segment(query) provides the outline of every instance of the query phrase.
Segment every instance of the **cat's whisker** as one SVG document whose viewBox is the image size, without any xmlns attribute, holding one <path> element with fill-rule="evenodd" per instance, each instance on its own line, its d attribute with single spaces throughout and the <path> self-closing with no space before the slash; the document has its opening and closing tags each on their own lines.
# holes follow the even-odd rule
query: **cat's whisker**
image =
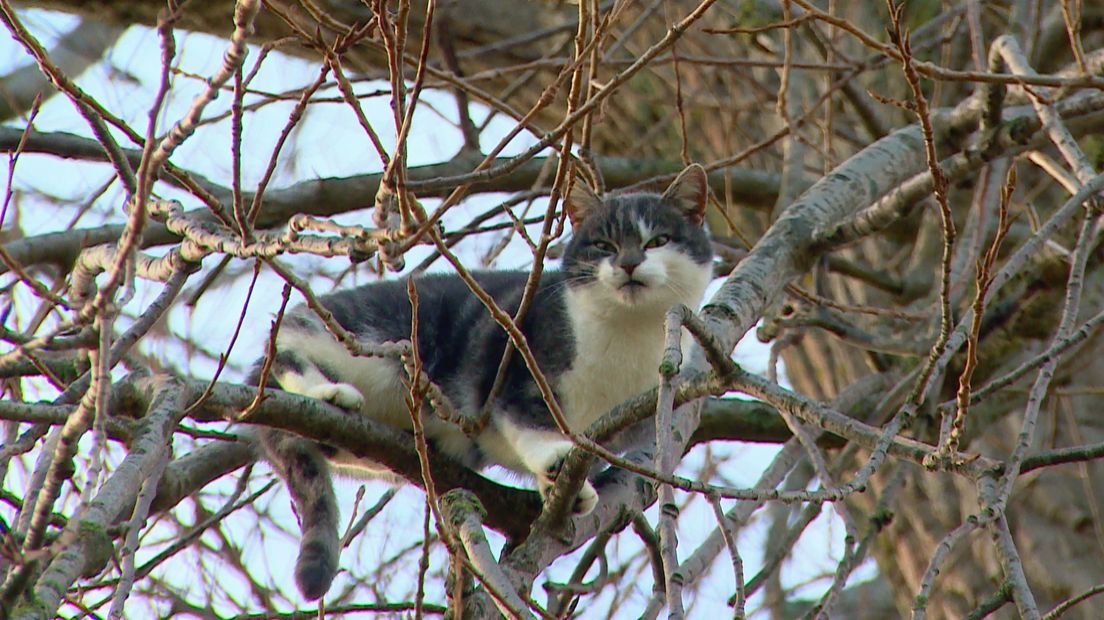
<svg viewBox="0 0 1104 620">
<path fill-rule="evenodd" d="M 670 279 L 666 284 L 667 288 L 673 292 L 675 297 L 680 298 L 685 298 L 688 292 L 685 286 Z"/>
</svg>

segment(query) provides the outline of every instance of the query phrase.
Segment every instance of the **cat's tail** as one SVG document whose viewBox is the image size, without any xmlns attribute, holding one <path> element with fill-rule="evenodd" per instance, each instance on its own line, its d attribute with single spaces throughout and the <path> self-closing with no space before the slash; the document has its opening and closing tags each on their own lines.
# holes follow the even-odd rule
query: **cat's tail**
<svg viewBox="0 0 1104 620">
<path fill-rule="evenodd" d="M 287 484 L 300 524 L 302 535 L 295 574 L 297 586 L 307 600 L 320 599 L 328 590 L 337 571 L 340 548 L 338 533 L 338 511 L 329 466 L 319 447 L 316 443 L 286 432 L 261 429 L 261 439 L 269 460 Z"/>
</svg>

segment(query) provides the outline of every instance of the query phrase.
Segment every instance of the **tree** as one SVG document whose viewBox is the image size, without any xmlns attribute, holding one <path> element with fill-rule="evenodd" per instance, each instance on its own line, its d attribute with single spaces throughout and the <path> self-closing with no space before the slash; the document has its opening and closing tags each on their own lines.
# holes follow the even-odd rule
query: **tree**
<svg viewBox="0 0 1104 620">
<path fill-rule="evenodd" d="M 692 615 L 729 595 L 737 615 L 760 608 L 762 617 L 1097 617 L 1093 596 L 1104 589 L 1100 405 L 1102 297 L 1099 133 L 1104 126 L 1104 8 L 1088 2 L 912 2 L 906 7 L 812 1 L 539 3 L 240 0 L 236 3 L 25 2 L 80 16 L 79 26 L 49 47 L 29 24 L 47 19 L 0 0 L 0 13 L 27 65 L 8 67 L 0 140 L 11 161 L 2 217 L 4 444 L 0 452 L 4 528 L 2 606 L 13 617 L 139 615 L 270 617 L 302 605 L 290 584 L 277 581 L 296 530 L 284 496 L 236 421 L 279 427 L 377 458 L 427 493 L 368 490 L 352 497 L 347 577 L 326 599 L 332 618 L 360 611 L 532 615 Z M 581 436 L 619 451 L 620 461 L 597 477 L 601 503 L 591 517 L 565 521 L 563 504 L 599 459 L 584 438 L 559 475 L 555 502 L 459 468 L 404 436 L 306 398 L 240 385 L 245 370 L 258 356 L 287 303 L 395 270 L 494 264 L 508 244 L 531 262 L 556 255 L 560 197 L 576 175 L 608 190 L 662 186 L 690 160 L 705 163 L 715 199 L 708 215 L 723 283 L 701 312 L 670 315 L 696 338 L 695 354 L 665 372 L 661 386 L 614 409 Z M 809 525 L 832 514 L 845 532 L 840 552 L 814 546 L 826 572 L 811 590 L 780 574 L 808 557 Z M 766 373 L 749 373 L 730 356 L 738 340 L 758 325 L 758 338 L 773 343 Z M 756 481 L 743 480 L 731 441 L 780 444 Z M 214 34 L 226 55 L 195 74 L 182 56 L 200 44 L 191 32 Z M 453 140 L 459 151 L 428 161 L 407 139 L 420 130 Z M 236 326 L 221 340 L 204 331 L 203 312 Z M 140 37 L 125 60 L 107 53 L 118 36 Z M 337 148 L 336 134 L 359 154 L 300 164 Z M 255 85 L 282 73 L 296 84 L 276 93 Z M 853 575 L 872 557 L 877 579 L 856 584 Z M 780 359 L 791 387 L 778 383 Z"/>
</svg>

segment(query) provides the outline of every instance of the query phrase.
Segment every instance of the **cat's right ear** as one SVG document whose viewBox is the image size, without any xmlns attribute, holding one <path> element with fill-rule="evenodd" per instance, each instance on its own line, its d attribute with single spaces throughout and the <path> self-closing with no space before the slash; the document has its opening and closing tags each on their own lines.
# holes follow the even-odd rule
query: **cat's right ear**
<svg viewBox="0 0 1104 620">
<path fill-rule="evenodd" d="M 588 185 L 581 178 L 577 178 L 563 203 L 573 227 L 577 227 L 590 216 L 594 214 L 602 205 L 602 201 Z"/>
</svg>

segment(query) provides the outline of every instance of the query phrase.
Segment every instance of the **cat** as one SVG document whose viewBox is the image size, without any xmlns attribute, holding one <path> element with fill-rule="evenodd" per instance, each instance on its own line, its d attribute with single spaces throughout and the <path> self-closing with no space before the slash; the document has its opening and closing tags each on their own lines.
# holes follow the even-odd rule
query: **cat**
<svg viewBox="0 0 1104 620">
<path fill-rule="evenodd" d="M 574 232 L 564 251 L 561 270 L 544 272 L 521 328 L 572 429 L 581 431 L 618 403 L 656 385 L 663 348 L 665 312 L 676 303 L 696 308 L 712 275 L 712 250 L 702 222 L 708 194 L 706 170 L 694 163 L 681 172 L 664 194 L 630 193 L 600 198 L 582 182 L 576 182 L 564 203 Z M 403 429 L 411 429 L 402 370 L 395 359 L 352 356 L 325 328 L 321 320 L 305 307 L 290 310 L 276 339 L 277 349 L 270 375 L 278 388 L 321 399 Z M 419 347 L 425 373 L 462 412 L 476 416 L 490 393 L 508 337 L 457 275 L 422 275 L 414 279 L 419 296 Z M 488 426 L 473 438 L 431 413 L 421 415 L 426 436 L 435 447 L 475 469 L 493 464 L 534 477 L 544 498 L 572 444 L 557 428 L 530 372 L 515 352 L 493 405 Z M 295 577 L 301 593 L 311 601 L 325 595 L 336 572 L 339 551 L 337 510 L 329 470 L 378 476 L 381 466 L 285 432 L 262 431 L 262 442 L 268 457 L 288 485 L 303 533 Z M 405 282 L 385 281 L 337 292 L 320 298 L 339 324 L 367 343 L 410 340 L 411 311 Z M 529 273 L 519 271 L 484 271 L 473 276 L 507 313 L 516 313 Z M 576 514 L 590 513 L 599 498 L 587 481 L 572 506 Z"/>
</svg>

